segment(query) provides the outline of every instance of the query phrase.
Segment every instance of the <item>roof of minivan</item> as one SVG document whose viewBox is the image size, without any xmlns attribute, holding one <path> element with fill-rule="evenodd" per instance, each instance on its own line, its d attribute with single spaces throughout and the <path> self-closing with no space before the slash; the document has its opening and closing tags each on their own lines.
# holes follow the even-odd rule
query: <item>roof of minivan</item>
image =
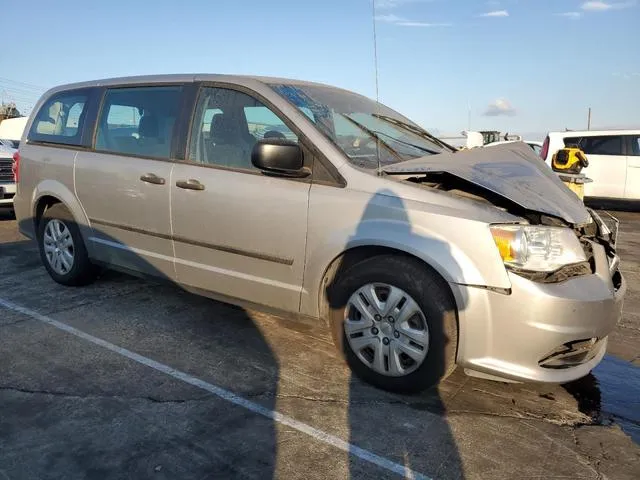
<svg viewBox="0 0 640 480">
<path fill-rule="evenodd" d="M 248 86 L 257 82 L 266 84 L 273 83 L 283 83 L 297 85 L 317 86 L 339 90 L 345 90 L 338 87 L 326 84 L 295 79 L 263 76 L 223 74 L 160 74 L 156 75 L 145 75 L 97 79 L 83 82 L 70 83 L 53 87 L 48 93 L 65 90 L 87 87 L 130 84 L 132 85 L 141 84 L 202 81 L 234 83 Z"/>
<path fill-rule="evenodd" d="M 562 137 L 585 136 L 591 136 L 614 135 L 619 135 L 640 134 L 640 129 L 613 129 L 609 130 L 585 130 L 579 131 L 575 130 L 549 132 L 548 135 L 560 136 Z"/>
</svg>

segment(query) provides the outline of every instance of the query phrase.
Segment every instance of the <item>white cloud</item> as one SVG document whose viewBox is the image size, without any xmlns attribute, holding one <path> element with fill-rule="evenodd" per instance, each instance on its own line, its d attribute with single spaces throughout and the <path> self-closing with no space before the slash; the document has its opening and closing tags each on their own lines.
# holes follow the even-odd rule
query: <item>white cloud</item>
<svg viewBox="0 0 640 480">
<path fill-rule="evenodd" d="M 375 17 L 376 21 L 390 23 L 395 23 L 409 21 L 405 19 L 394 14 L 384 14 L 382 15 L 378 15 Z"/>
<path fill-rule="evenodd" d="M 404 21 L 400 21 L 402 22 L 397 22 L 396 25 L 410 27 L 449 27 L 453 25 L 450 23 L 434 23 L 422 22 Z"/>
<path fill-rule="evenodd" d="M 611 8 L 611 5 L 601 1 L 590 1 L 583 3 L 581 7 L 583 10 L 590 11 L 600 11 L 607 10 Z"/>
<path fill-rule="evenodd" d="M 397 7 L 400 2 L 396 0 L 375 0 L 375 7 L 379 9 L 389 9 Z"/>
<path fill-rule="evenodd" d="M 616 72 L 612 74 L 615 77 L 621 78 L 627 80 L 634 78 L 640 77 L 640 72 L 624 73 Z"/>
<path fill-rule="evenodd" d="M 415 3 L 419 2 L 432 1 L 430 0 L 375 0 L 375 6 L 377 9 L 384 10 L 393 9 L 407 3 Z M 366 0 L 369 1 L 371 0 Z"/>
<path fill-rule="evenodd" d="M 433 23 L 417 21 L 413 21 L 409 19 L 398 16 L 394 14 L 382 14 L 375 17 L 376 21 L 381 22 L 388 23 L 399 26 L 406 27 L 421 27 L 425 28 L 436 27 L 448 27 L 453 25 L 449 23 Z"/>
<path fill-rule="evenodd" d="M 501 98 L 496 100 L 488 105 L 483 115 L 486 116 L 516 116 L 516 111 L 509 101 Z"/>
<path fill-rule="evenodd" d="M 615 9 L 620 9 L 629 8 L 635 5 L 637 2 L 634 0 L 633 1 L 619 2 L 589 1 L 585 2 L 581 5 L 581 9 L 585 11 L 598 12 L 610 10 Z"/>
<path fill-rule="evenodd" d="M 570 12 L 566 12 L 560 13 L 555 14 L 555 15 L 573 19 L 577 19 L 581 17 L 583 13 L 579 12 L 571 11 Z"/>
<path fill-rule="evenodd" d="M 485 13 L 480 15 L 482 17 L 506 17 L 510 16 L 507 10 L 495 10 L 497 11 L 493 11 Z"/>
</svg>

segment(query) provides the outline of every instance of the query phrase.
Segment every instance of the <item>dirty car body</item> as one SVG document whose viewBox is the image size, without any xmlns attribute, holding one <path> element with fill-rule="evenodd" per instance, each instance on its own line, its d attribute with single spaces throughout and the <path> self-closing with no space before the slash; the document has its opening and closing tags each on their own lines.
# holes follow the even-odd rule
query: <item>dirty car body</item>
<svg viewBox="0 0 640 480">
<path fill-rule="evenodd" d="M 22 233 L 39 240 L 44 264 L 57 282 L 75 285 L 74 266 L 93 264 L 166 278 L 192 291 L 236 304 L 329 322 L 337 345 L 355 372 L 380 387 L 395 390 L 414 390 L 427 387 L 450 372 L 451 362 L 476 375 L 513 381 L 565 382 L 586 375 L 605 355 L 607 337 L 620 317 L 625 288 L 615 251 L 615 232 L 568 190 L 524 143 L 457 152 L 399 113 L 355 93 L 320 84 L 276 78 L 212 75 L 164 75 L 113 79 L 62 86 L 47 92 L 34 109 L 21 142 L 18 190 L 14 204 Z M 71 270 L 52 271 L 46 226 L 60 225 L 78 233 L 74 241 L 86 247 L 86 258 L 70 256 Z M 81 119 L 63 139 L 47 133 L 64 131 L 47 112 L 73 109 Z M 111 105 L 135 109 L 125 127 L 108 116 Z M 108 138 L 122 131 L 133 133 L 124 139 Z M 164 95 L 171 95 L 171 102 L 156 103 Z M 156 127 L 164 116 L 169 129 Z M 441 316 L 445 329 L 432 322 Z"/>
</svg>

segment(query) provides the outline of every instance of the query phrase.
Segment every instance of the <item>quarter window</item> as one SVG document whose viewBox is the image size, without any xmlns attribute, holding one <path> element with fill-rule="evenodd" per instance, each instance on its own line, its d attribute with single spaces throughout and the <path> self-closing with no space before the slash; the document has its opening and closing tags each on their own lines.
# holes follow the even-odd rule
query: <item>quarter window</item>
<svg viewBox="0 0 640 480">
<path fill-rule="evenodd" d="M 29 140 L 68 145 L 82 146 L 82 131 L 89 95 L 87 90 L 81 91 L 60 93 L 46 102 L 38 112 L 29 131 Z"/>
<path fill-rule="evenodd" d="M 265 138 L 283 138 L 298 142 L 297 137 L 275 113 L 256 99 L 244 93 L 224 88 L 203 88 L 200 93 L 190 137 L 189 161 L 246 170 L 258 170 L 251 164 L 251 151 L 258 140 Z"/>
<path fill-rule="evenodd" d="M 171 156 L 171 143 L 174 125 L 178 114 L 182 87 L 178 86 L 163 86 L 159 87 L 142 87 L 110 89 L 106 93 L 98 124 L 95 150 L 117 153 L 167 159 Z"/>
</svg>

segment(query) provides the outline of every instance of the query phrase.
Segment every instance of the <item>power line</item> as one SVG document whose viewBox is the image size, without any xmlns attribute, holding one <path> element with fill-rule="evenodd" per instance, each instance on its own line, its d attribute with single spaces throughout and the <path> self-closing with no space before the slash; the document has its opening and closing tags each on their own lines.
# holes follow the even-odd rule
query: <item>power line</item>
<svg viewBox="0 0 640 480">
<path fill-rule="evenodd" d="M 43 92 L 29 92 L 17 91 L 13 89 L 4 87 L 4 86 L 0 84 L 0 91 L 3 92 L 8 95 L 12 95 L 21 97 L 36 98 L 40 97 L 41 96 Z"/>
<path fill-rule="evenodd" d="M 46 89 L 35 90 L 37 89 L 29 89 L 19 88 L 12 85 L 3 83 L 4 82 L 0 81 L 0 88 L 7 90 L 10 90 L 18 93 L 31 94 L 39 94 L 43 93 Z"/>
<path fill-rule="evenodd" d="M 20 86 L 37 90 L 42 91 L 47 90 L 49 87 L 22 82 L 3 77 L 0 77 L 0 82 L 5 82 Z"/>
</svg>

